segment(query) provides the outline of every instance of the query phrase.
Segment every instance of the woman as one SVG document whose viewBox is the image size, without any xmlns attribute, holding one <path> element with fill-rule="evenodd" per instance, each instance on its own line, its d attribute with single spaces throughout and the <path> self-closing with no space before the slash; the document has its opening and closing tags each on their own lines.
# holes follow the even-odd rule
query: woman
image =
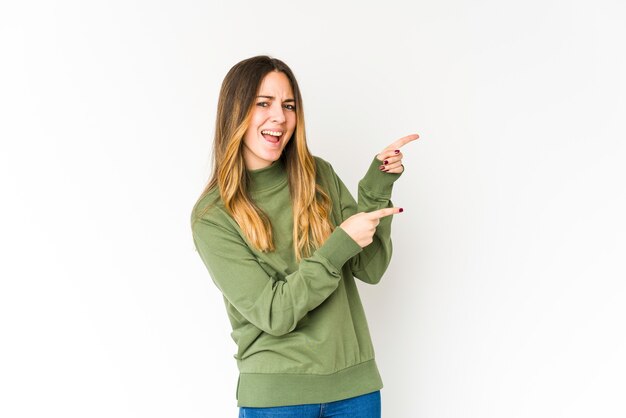
<svg viewBox="0 0 626 418">
<path fill-rule="evenodd" d="M 374 358 L 374 351 L 354 277 L 371 284 L 378 284 L 389 263 L 392 251 L 390 235 L 391 215 L 402 212 L 402 208 L 394 208 L 390 200 L 393 183 L 403 170 L 400 147 L 419 137 L 412 134 L 395 142 L 376 156 L 359 185 L 358 205 L 328 162 L 312 156 L 307 147 L 301 94 L 292 71 L 282 61 L 265 56 L 256 56 L 238 63 L 226 74 L 220 93 L 215 131 L 212 178 L 194 207 L 191 220 L 195 245 L 213 280 L 222 293 L 233 331 L 231 335 L 238 347 L 236 358 L 240 373 L 236 394 L 241 417 L 276 416 L 318 417 L 322 416 L 379 417 L 381 381 Z"/>
</svg>

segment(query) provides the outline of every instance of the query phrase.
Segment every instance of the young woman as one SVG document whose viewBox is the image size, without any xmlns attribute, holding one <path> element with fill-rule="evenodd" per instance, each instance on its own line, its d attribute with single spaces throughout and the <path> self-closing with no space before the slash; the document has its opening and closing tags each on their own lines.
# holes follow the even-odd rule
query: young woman
<svg viewBox="0 0 626 418">
<path fill-rule="evenodd" d="M 403 211 L 390 203 L 392 185 L 403 171 L 401 147 L 419 136 L 409 135 L 395 142 L 375 156 L 359 186 L 357 203 L 327 161 L 311 155 L 307 147 L 302 99 L 294 74 L 284 62 L 267 56 L 257 56 L 239 62 L 226 75 L 220 92 L 215 130 L 212 178 L 193 208 L 191 222 L 195 245 L 215 284 L 222 293 L 233 331 L 231 335 L 238 347 L 236 358 L 240 374 L 236 392 L 241 417 L 380 417 L 380 390 L 383 386 L 374 358 L 374 351 L 354 277 L 370 284 L 378 283 L 387 267 L 392 253 L 390 233 L 392 215 Z"/>
</svg>

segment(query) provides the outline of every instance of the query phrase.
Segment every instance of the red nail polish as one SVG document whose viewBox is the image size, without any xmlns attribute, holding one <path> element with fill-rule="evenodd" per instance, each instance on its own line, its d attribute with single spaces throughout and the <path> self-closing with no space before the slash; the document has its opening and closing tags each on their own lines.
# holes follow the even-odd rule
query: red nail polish
<svg viewBox="0 0 626 418">
<path fill-rule="evenodd" d="M 380 165 L 379 168 L 382 172 L 383 171 L 385 167 L 384 165 Z"/>
<path fill-rule="evenodd" d="M 394 150 L 395 154 L 399 154 L 400 152 L 400 150 Z"/>
<path fill-rule="evenodd" d="M 386 160 L 382 163 L 385 165 L 389 164 L 388 163 L 388 160 Z"/>
<path fill-rule="evenodd" d="M 399 213 L 401 213 L 405 210 L 403 208 L 399 208 Z"/>
</svg>

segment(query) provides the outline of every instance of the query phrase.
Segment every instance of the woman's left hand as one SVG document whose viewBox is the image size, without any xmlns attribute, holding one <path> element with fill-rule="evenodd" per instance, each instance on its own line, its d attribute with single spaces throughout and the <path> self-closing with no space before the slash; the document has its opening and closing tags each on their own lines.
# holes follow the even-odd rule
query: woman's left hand
<svg viewBox="0 0 626 418">
<path fill-rule="evenodd" d="M 379 167 L 381 171 L 388 173 L 402 173 L 404 169 L 402 162 L 403 155 L 399 148 L 419 138 L 419 134 L 412 134 L 399 139 L 388 146 L 377 155 L 377 159 L 382 162 L 381 166 Z"/>
</svg>

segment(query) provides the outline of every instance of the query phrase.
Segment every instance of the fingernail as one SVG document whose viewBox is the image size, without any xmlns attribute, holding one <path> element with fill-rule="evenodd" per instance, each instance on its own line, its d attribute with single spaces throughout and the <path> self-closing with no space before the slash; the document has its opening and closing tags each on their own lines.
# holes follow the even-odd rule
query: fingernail
<svg viewBox="0 0 626 418">
<path fill-rule="evenodd" d="M 399 208 L 399 213 L 401 213 L 405 210 L 403 208 Z"/>
<path fill-rule="evenodd" d="M 381 171 L 384 171 L 385 167 L 384 165 L 380 165 L 379 168 Z"/>
<path fill-rule="evenodd" d="M 388 163 L 388 160 L 386 160 L 382 163 L 385 165 L 389 164 Z"/>
<path fill-rule="evenodd" d="M 394 150 L 395 155 L 396 154 L 399 154 L 400 152 L 400 150 Z"/>
</svg>

